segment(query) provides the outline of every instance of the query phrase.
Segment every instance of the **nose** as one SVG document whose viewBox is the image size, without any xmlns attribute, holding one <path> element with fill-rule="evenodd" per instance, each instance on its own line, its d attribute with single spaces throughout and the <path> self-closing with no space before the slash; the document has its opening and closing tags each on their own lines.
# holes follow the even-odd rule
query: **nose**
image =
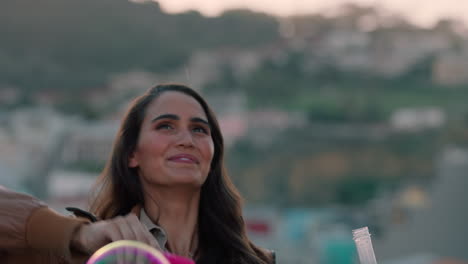
<svg viewBox="0 0 468 264">
<path fill-rule="evenodd" d="M 184 130 L 179 133 L 179 136 L 178 140 L 177 145 L 183 147 L 193 147 L 194 145 L 192 134 L 191 135 L 190 131 Z"/>
</svg>

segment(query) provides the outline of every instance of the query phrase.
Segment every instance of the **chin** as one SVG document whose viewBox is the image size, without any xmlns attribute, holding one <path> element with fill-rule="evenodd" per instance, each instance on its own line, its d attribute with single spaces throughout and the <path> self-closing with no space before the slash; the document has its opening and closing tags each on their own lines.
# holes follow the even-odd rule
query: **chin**
<svg viewBox="0 0 468 264">
<path fill-rule="evenodd" d="M 204 180 L 203 178 L 198 175 L 179 175 L 181 174 L 171 177 L 172 180 L 170 181 L 173 182 L 175 184 L 187 184 L 195 186 L 200 186 L 203 184 Z"/>
</svg>

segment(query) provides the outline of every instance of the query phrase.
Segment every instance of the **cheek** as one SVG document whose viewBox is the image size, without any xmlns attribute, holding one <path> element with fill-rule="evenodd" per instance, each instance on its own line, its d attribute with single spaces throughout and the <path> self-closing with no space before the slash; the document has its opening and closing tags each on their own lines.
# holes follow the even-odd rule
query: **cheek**
<svg viewBox="0 0 468 264">
<path fill-rule="evenodd" d="M 212 141 L 207 141 L 205 145 L 203 151 L 203 155 L 204 155 L 206 160 L 208 161 L 208 165 L 210 165 L 214 155 L 214 146 Z"/>
<path fill-rule="evenodd" d="M 163 154 L 168 144 L 164 142 L 168 140 L 156 137 L 152 137 L 142 141 L 140 143 L 139 149 L 142 157 L 150 158 L 150 159 L 162 157 Z"/>
</svg>

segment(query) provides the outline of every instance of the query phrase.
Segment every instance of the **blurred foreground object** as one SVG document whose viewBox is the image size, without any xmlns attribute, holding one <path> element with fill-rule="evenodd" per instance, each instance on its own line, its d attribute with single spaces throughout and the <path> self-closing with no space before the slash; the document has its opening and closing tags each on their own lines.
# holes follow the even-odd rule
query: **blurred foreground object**
<svg viewBox="0 0 468 264">
<path fill-rule="evenodd" d="M 359 259 L 361 264 L 377 264 L 371 240 L 369 231 L 367 227 L 357 229 L 353 230 L 353 238 L 356 244 L 357 249 L 358 251 Z"/>
<path fill-rule="evenodd" d="M 94 253 L 88 261 L 87 264 L 110 264 L 115 263 L 138 264 L 195 264 L 192 260 L 167 253 L 163 253 L 150 246 L 140 242 L 128 240 L 121 240 L 109 244 L 103 247 Z"/>
</svg>

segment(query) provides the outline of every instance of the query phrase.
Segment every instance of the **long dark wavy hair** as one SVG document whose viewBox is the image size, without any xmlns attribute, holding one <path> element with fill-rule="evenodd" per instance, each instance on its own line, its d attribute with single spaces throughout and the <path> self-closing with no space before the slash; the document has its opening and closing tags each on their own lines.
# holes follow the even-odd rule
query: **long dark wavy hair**
<svg viewBox="0 0 468 264">
<path fill-rule="evenodd" d="M 267 264 L 272 262 L 271 256 L 263 250 L 256 246 L 248 239 L 242 214 L 242 198 L 226 172 L 223 159 L 224 149 L 223 138 L 216 117 L 206 102 L 199 94 L 189 87 L 178 84 L 162 84 L 152 88 L 134 100 L 126 114 L 116 137 L 111 155 L 94 188 L 94 194 L 91 203 L 91 211 L 102 219 L 107 219 L 128 214 L 135 205 L 144 205 L 143 189 L 136 168 L 129 168 L 128 163 L 130 156 L 135 150 L 137 144 L 142 123 L 144 119 L 148 105 L 162 94 L 171 91 L 183 93 L 195 99 L 202 107 L 208 119 L 211 129 L 211 134 L 214 145 L 214 153 L 208 177 L 201 188 L 198 222 L 198 234 L 199 242 L 197 264 L 217 264 L 222 263 L 231 264 Z"/>
</svg>

